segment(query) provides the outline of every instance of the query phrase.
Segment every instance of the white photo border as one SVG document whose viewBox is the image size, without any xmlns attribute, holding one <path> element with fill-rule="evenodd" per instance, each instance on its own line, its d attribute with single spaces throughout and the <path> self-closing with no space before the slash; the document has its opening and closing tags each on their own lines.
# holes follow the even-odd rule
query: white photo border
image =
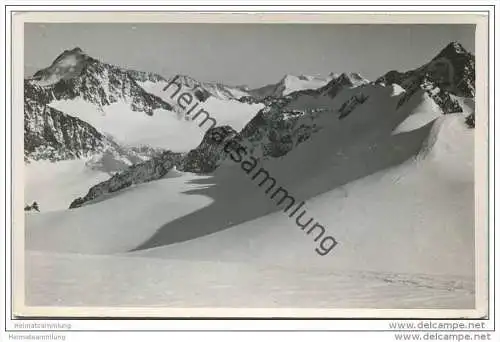
<svg viewBox="0 0 500 342">
<path fill-rule="evenodd" d="M 132 310 L 132 316 L 136 317 L 153 318 L 165 318 L 165 309 L 156 310 L 149 308 L 111 308 L 113 312 L 103 311 L 102 308 L 74 308 L 74 310 L 66 308 L 39 308 L 33 310 L 20 307 L 17 301 L 14 302 L 15 306 L 13 308 L 12 296 L 9 295 L 10 291 L 15 292 L 22 288 L 22 280 L 17 277 L 11 278 L 13 270 L 19 269 L 19 265 L 22 265 L 22 259 L 16 251 L 24 252 L 22 237 L 23 237 L 22 230 L 19 234 L 19 227 L 15 230 L 5 229 L 5 253 L 6 281 L 5 286 L 6 294 L 5 298 L 6 316 L 5 325 L 6 331 L 15 331 L 12 308 L 18 312 L 22 311 L 24 316 L 38 316 L 42 313 L 47 320 L 49 316 L 60 320 L 64 317 L 91 317 L 96 318 L 90 320 L 72 321 L 73 331 L 89 331 L 93 330 L 102 331 L 121 331 L 125 330 L 130 331 L 155 330 L 159 327 L 162 327 L 157 331 L 172 330 L 204 330 L 215 331 L 234 330 L 228 329 L 228 321 L 220 320 L 200 320 L 196 319 L 182 320 L 175 319 L 169 320 L 141 320 L 135 321 L 128 319 L 124 321 L 114 320 L 101 321 L 97 318 L 115 316 L 122 318 L 126 315 L 129 316 Z M 395 331 L 393 330 L 388 330 L 388 319 L 403 319 L 407 317 L 426 319 L 449 317 L 456 313 L 456 310 L 439 310 L 433 314 L 427 310 L 415 310 L 415 316 L 407 315 L 399 317 L 396 311 L 401 310 L 375 310 L 379 313 L 375 316 L 360 309 L 340 310 L 343 311 L 341 315 L 329 315 L 323 310 L 317 311 L 313 314 L 306 312 L 298 316 L 293 314 L 284 315 L 282 310 L 275 311 L 268 309 L 262 309 L 268 312 L 264 315 L 249 309 L 229 309 L 232 313 L 226 313 L 222 311 L 218 314 L 214 315 L 214 311 L 207 313 L 207 309 L 194 309 L 189 317 L 203 318 L 207 319 L 215 317 L 228 318 L 226 317 L 240 318 L 241 320 L 233 320 L 229 322 L 237 322 L 238 330 L 296 330 L 360 331 Z M 494 46 L 493 42 L 494 32 L 494 8 L 482 6 L 471 6 L 468 8 L 462 6 L 458 6 L 458 10 L 442 9 L 442 7 L 455 7 L 453 6 L 439 6 L 440 9 L 452 14 L 455 19 L 461 16 L 480 15 L 487 15 L 489 20 L 483 29 L 486 29 L 488 37 L 484 43 L 487 52 L 483 57 L 489 60 L 489 74 L 487 75 L 483 72 L 483 84 L 489 84 L 490 88 L 482 93 L 478 91 L 478 102 L 484 101 L 484 105 L 483 110 L 490 113 L 489 118 L 489 123 L 486 117 L 482 120 L 478 120 L 479 116 L 476 120 L 478 130 L 481 134 L 476 133 L 476 152 L 478 147 L 482 145 L 485 149 L 483 152 L 489 151 L 489 157 L 476 153 L 476 164 L 479 158 L 483 158 L 480 162 L 484 163 L 484 157 L 490 162 L 489 169 L 484 171 L 489 171 L 489 179 L 478 179 L 479 173 L 476 172 L 476 185 L 482 185 L 493 184 L 494 156 L 494 146 L 491 145 L 494 140 L 494 120 L 493 116 L 494 110 L 494 76 L 491 75 L 494 70 Z M 19 90 L 15 83 L 10 82 L 13 75 L 17 75 L 19 67 L 23 65 L 22 60 L 17 57 L 15 48 L 10 50 L 9 40 L 13 43 L 12 36 L 13 32 L 9 30 L 11 27 L 15 30 L 15 22 L 11 20 L 14 13 L 25 12 L 27 16 L 42 13 L 52 16 L 51 12 L 55 10 L 69 11 L 78 11 L 73 14 L 90 13 L 98 13 L 104 8 L 100 6 L 83 7 L 67 6 L 62 7 L 46 6 L 7 6 L 5 9 L 5 56 L 6 63 L 4 71 L 5 83 L 5 113 L 14 113 L 18 111 L 19 107 L 19 101 L 15 101 L 16 94 Z M 483 241 L 484 245 L 482 251 L 489 250 L 489 259 L 479 253 L 476 245 L 476 269 L 476 284 L 477 288 L 476 295 L 481 294 L 486 301 L 491 305 L 481 307 L 482 312 L 477 316 L 477 309 L 472 312 L 462 312 L 461 317 L 466 317 L 471 314 L 480 318 L 489 317 L 487 329 L 494 329 L 492 318 L 494 317 L 494 270 L 489 268 L 490 280 L 481 282 L 477 280 L 488 275 L 488 270 L 484 268 L 487 263 L 490 268 L 493 264 L 494 252 L 494 210 L 492 210 L 494 195 L 490 189 L 489 194 L 489 201 L 478 206 L 476 201 L 476 227 L 488 225 L 489 227 L 489 241 Z M 16 227 L 22 226 L 23 215 L 19 218 L 13 210 L 20 202 L 22 205 L 22 197 L 16 196 L 16 192 L 18 195 L 20 190 L 12 192 L 13 200 L 9 201 L 9 188 L 12 184 L 14 189 L 18 188 L 12 176 L 21 174 L 19 165 L 15 160 L 20 155 L 11 148 L 22 148 L 23 141 L 18 134 L 13 134 L 12 127 L 17 128 L 15 116 L 5 115 L 5 153 L 4 157 L 6 199 L 5 200 L 5 218 L 6 228 L 11 227 L 12 221 Z M 343 6 L 342 9 L 332 8 L 326 10 L 338 13 L 342 10 L 349 11 L 351 16 L 368 15 L 373 19 L 380 18 L 380 22 L 387 20 L 387 13 L 393 15 L 392 20 L 397 16 L 406 15 L 408 20 L 411 16 L 418 19 L 427 15 L 439 14 L 438 10 L 434 10 L 429 6 L 423 6 L 424 8 L 416 6 L 411 6 L 418 9 L 418 13 L 413 10 L 405 10 L 400 6 L 390 6 L 388 10 L 382 9 L 386 14 L 378 16 L 373 14 L 374 8 L 367 10 L 370 6 L 364 6 L 362 10 L 358 10 L 350 6 Z M 171 11 L 171 8 L 142 6 L 138 7 L 123 6 L 115 7 L 105 6 L 105 11 L 121 11 L 115 17 L 128 14 L 123 12 L 146 10 L 148 12 L 157 12 L 164 11 L 176 12 L 180 10 L 185 13 L 195 13 L 199 11 L 207 12 L 212 9 L 203 8 L 197 9 L 193 12 L 184 7 L 176 7 Z M 303 16 L 303 12 L 308 9 L 278 9 L 278 11 L 287 12 L 288 17 L 292 16 L 293 18 Z M 315 16 L 325 16 L 324 7 L 322 10 L 310 9 L 311 20 L 318 20 L 313 18 Z M 277 319 L 269 320 L 247 320 L 256 317 L 266 318 L 279 317 L 285 317 L 294 318 L 294 321 Z M 344 320 L 340 321 L 326 320 L 326 318 L 339 318 L 337 317 L 350 318 L 354 318 L 352 320 Z M 478 141 L 478 137 L 482 134 L 486 134 L 489 138 L 489 142 L 484 140 Z M 476 49 L 480 50 L 480 42 L 476 32 Z M 146 329 L 129 329 L 135 325 L 146 327 Z M 267 8 L 256 11 L 265 14 L 270 13 Z M 180 315 L 181 312 L 176 313 L 172 311 L 173 315 L 178 318 L 187 316 Z M 106 327 L 110 323 L 118 328 L 108 330 Z M 227 11 L 219 8 L 215 10 L 219 15 Z M 241 14 L 232 14 L 232 20 L 241 20 L 241 18 L 233 19 Z M 375 318 L 379 319 L 374 321 L 369 319 L 361 320 L 355 318 Z M 364 327 L 371 326 L 371 328 L 365 329 L 359 329 L 361 322 Z M 484 240 L 485 237 L 478 236 L 478 229 L 476 228 L 476 237 Z M 53 314 L 47 315 L 46 309 L 50 309 Z M 476 199 L 480 201 L 482 200 L 476 191 Z M 477 215 L 479 208 L 485 215 Z M 7 161 L 11 160 L 11 168 L 9 169 Z M 306 318 L 317 318 L 298 321 L 295 319 L 303 319 Z M 236 8 L 228 11 L 231 12 L 237 12 Z M 10 281 L 14 281 L 14 286 L 10 286 Z M 12 96 L 14 96 L 14 101 L 9 103 Z M 251 12 L 251 8 L 242 10 Z M 478 68 L 478 74 L 481 74 L 481 68 Z M 260 326 L 260 329 L 254 329 L 254 326 Z M 489 203 L 490 209 L 488 214 L 487 207 Z M 83 315 L 81 314 L 82 310 L 87 312 Z M 178 17 L 178 13 L 171 13 Z M 11 233 L 13 233 L 13 240 L 11 240 Z M 170 309 L 175 311 L 184 309 Z M 85 11 L 98 11 L 96 12 L 83 12 Z M 489 224 L 485 222 L 488 217 Z M 62 14 L 59 11 L 56 16 Z M 246 16 L 242 12 L 241 17 Z M 14 261 L 14 267 L 12 267 L 12 261 Z M 476 64 L 482 63 L 478 60 Z M 478 265 L 478 261 L 483 263 Z M 109 17 L 110 12 L 106 13 Z M 490 301 L 486 300 L 489 296 Z M 11 273 L 6 271 L 10 269 Z M 10 320 L 6 319 L 10 316 Z M 397 9 L 399 13 L 395 12 Z"/>
</svg>

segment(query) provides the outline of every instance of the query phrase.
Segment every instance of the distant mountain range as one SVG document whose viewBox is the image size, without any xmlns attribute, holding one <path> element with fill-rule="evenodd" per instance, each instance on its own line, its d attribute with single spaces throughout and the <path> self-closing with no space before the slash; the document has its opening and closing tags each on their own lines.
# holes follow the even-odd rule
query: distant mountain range
<svg viewBox="0 0 500 342">
<path fill-rule="evenodd" d="M 89 166 L 108 172 L 113 177 L 91 189 L 87 195 L 74 201 L 71 207 L 76 207 L 105 194 L 135 184 L 161 178 L 173 168 L 182 171 L 209 174 L 228 159 L 220 144 L 211 142 L 210 135 L 222 129 L 227 139 L 232 139 L 243 145 L 258 159 L 280 158 L 322 130 L 328 129 L 322 122 L 322 117 L 335 115 L 338 120 L 343 120 L 362 106 L 369 106 L 374 97 L 387 96 L 387 103 L 397 98 L 395 110 L 402 110 L 417 98 L 428 98 L 439 113 L 463 112 L 468 99 L 475 96 L 475 57 L 454 41 L 448 45 L 432 60 L 416 69 L 404 72 L 392 70 L 372 82 L 355 73 L 330 74 L 324 77 L 286 75 L 279 82 L 256 89 L 228 86 L 218 83 L 200 82 L 186 75 L 178 75 L 169 79 L 157 74 L 121 68 L 102 62 L 87 55 L 79 48 L 64 51 L 50 66 L 37 72 L 24 82 L 25 122 L 24 144 L 26 161 L 47 160 L 54 162 L 75 159 L 86 159 Z M 153 128 L 165 120 L 172 120 L 164 124 L 165 135 L 184 134 L 172 124 L 182 120 L 182 109 L 163 95 L 164 86 L 173 81 L 190 91 L 202 91 L 206 100 L 212 98 L 214 108 L 228 108 L 229 104 L 243 108 L 259 105 L 241 131 L 223 123 L 207 132 L 196 148 L 175 152 L 167 145 L 154 146 L 146 142 L 127 140 L 130 134 L 124 133 L 119 140 L 115 133 L 131 132 L 145 122 Z M 143 137 L 149 139 L 150 131 L 144 128 Z M 230 114 L 231 120 L 239 117 L 236 111 Z M 94 111 L 87 113 L 87 106 L 91 106 Z"/>
<path fill-rule="evenodd" d="M 241 131 L 237 131 L 229 126 L 216 127 L 206 133 L 199 146 L 188 153 L 164 153 L 124 171 L 92 189 L 86 196 L 75 201 L 71 207 L 77 207 L 104 194 L 131 185 L 164 177 L 174 166 L 177 170 L 204 174 L 213 172 L 220 165 L 226 162 L 228 157 L 221 144 L 213 142 L 209 137 L 218 130 L 223 130 L 225 137 L 245 146 L 251 154 L 257 158 L 269 159 L 282 157 L 320 131 L 328 128 L 323 125 L 321 117 L 335 113 L 341 121 L 362 106 L 369 106 L 373 96 L 380 97 L 374 101 L 384 101 L 380 96 L 388 96 L 386 101 L 397 100 L 394 110 L 404 110 L 405 105 L 412 107 L 412 99 L 420 99 L 442 113 L 463 112 L 464 99 L 473 97 L 475 92 L 474 77 L 474 56 L 456 43 L 450 43 L 433 59 L 419 68 L 406 72 L 391 71 L 372 82 L 355 73 L 332 74 L 325 78 L 287 75 L 276 84 L 252 90 L 237 89 L 218 84 L 203 83 L 186 76 L 177 76 L 174 80 L 189 89 L 201 89 L 210 96 L 227 101 L 261 103 L 265 105 Z M 153 85 L 166 85 L 169 81 L 159 76 L 136 72 L 133 80 L 145 89 L 151 89 Z M 169 165 L 159 171 L 150 165 Z M 137 172 L 142 168 L 155 172 Z M 386 88 L 387 92 L 376 90 Z"/>
</svg>

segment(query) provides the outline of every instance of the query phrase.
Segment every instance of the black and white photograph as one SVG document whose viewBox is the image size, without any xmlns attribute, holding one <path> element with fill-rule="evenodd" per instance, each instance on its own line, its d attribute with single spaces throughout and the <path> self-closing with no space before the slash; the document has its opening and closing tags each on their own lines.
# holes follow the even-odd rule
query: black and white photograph
<svg viewBox="0 0 500 342">
<path fill-rule="evenodd" d="M 478 300 L 477 253 L 475 172 L 476 106 L 476 25 L 468 23 L 399 24 L 300 23 L 139 22 L 25 22 L 23 28 L 23 139 L 22 184 L 23 292 L 25 308 L 106 308 L 185 309 L 183 316 L 190 316 L 189 309 L 282 310 L 283 317 L 294 316 L 294 310 L 401 310 L 399 316 L 418 317 L 414 310 L 455 310 L 455 319 L 486 305 Z"/>
</svg>

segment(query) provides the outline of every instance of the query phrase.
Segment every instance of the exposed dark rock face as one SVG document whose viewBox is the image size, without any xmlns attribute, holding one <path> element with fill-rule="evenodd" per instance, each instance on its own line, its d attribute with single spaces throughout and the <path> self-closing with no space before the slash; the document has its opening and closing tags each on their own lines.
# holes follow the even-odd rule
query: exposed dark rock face
<svg viewBox="0 0 500 342">
<path fill-rule="evenodd" d="M 475 56 L 467 51 L 465 49 L 462 45 L 456 42 L 452 42 L 446 47 L 432 60 L 430 64 L 433 65 L 432 71 L 436 78 L 437 82 L 437 86 L 442 87 L 454 94 L 465 97 L 475 97 Z M 448 64 L 453 68 L 451 78 L 445 76 L 440 73 L 441 69 L 439 63 Z"/>
<path fill-rule="evenodd" d="M 93 186 L 85 196 L 76 199 L 71 203 L 70 208 L 77 208 L 90 201 L 100 199 L 109 194 L 128 187 L 134 184 L 139 184 L 159 179 L 163 177 L 177 165 L 179 165 L 182 159 L 182 154 L 166 151 L 142 163 L 132 165 L 126 170 L 116 174 L 109 179 L 94 186 Z"/>
<path fill-rule="evenodd" d="M 407 85 L 406 91 L 401 98 L 398 103 L 398 108 L 404 104 L 420 89 L 424 89 L 427 93 L 441 109 L 444 114 L 463 112 L 463 109 L 458 102 L 458 101 L 451 96 L 450 92 L 439 88 L 435 86 L 433 82 L 428 79 L 428 75 L 425 74 L 412 83 Z"/>
<path fill-rule="evenodd" d="M 364 103 L 368 100 L 368 96 L 367 96 L 360 92 L 352 97 L 339 108 L 338 112 L 340 113 L 339 118 L 340 119 L 342 119 L 347 116 L 359 105 Z"/>
<path fill-rule="evenodd" d="M 313 133 L 318 131 L 321 128 L 316 125 L 315 120 L 320 112 L 314 109 L 306 110 L 300 110 L 286 109 L 287 105 L 300 94 L 294 93 L 284 98 L 280 98 L 266 101 L 267 105 L 244 127 L 240 134 L 243 144 L 252 155 L 259 158 L 275 158 L 283 156 L 293 149 L 297 145 L 309 139 Z"/>
<path fill-rule="evenodd" d="M 257 103 L 261 102 L 260 101 L 252 96 L 244 96 L 237 100 L 243 103 L 252 104 Z"/>
<path fill-rule="evenodd" d="M 54 161 L 68 159 L 80 158 L 102 150 L 106 144 L 106 138 L 92 126 L 85 122 L 75 117 L 66 114 L 43 104 L 40 104 L 28 98 L 25 102 L 24 139 L 24 148 L 25 158 L 35 160 L 44 159 Z"/>
<path fill-rule="evenodd" d="M 208 130 L 199 146 L 188 153 L 180 166 L 179 170 L 190 172 L 204 174 L 213 172 L 228 155 L 229 151 L 224 151 L 224 148 L 229 140 L 239 140 L 238 133 L 231 126 L 219 126 Z"/>
<path fill-rule="evenodd" d="M 162 76 L 155 73 L 141 71 L 133 70 L 132 70 L 128 69 L 130 70 L 125 70 L 132 78 L 134 80 L 137 82 L 144 82 L 148 81 L 152 82 L 167 81 L 165 80 L 167 79 Z"/>
</svg>

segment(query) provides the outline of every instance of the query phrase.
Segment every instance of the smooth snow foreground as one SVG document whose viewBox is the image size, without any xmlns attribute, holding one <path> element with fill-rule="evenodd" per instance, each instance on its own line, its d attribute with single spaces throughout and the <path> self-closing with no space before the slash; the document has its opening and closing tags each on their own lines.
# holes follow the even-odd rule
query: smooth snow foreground
<svg viewBox="0 0 500 342">
<path fill-rule="evenodd" d="M 222 203 L 227 216 L 214 215 L 218 196 L 203 195 L 215 179 L 186 174 L 128 188 L 103 201 L 74 210 L 48 213 L 27 213 L 26 218 L 26 305 L 107 306 L 313 308 L 427 308 L 474 309 L 474 201 L 473 130 L 465 128 L 463 114 L 441 116 L 434 123 L 423 149 L 417 156 L 398 166 L 383 170 L 339 187 L 331 188 L 323 175 L 318 174 L 315 185 L 325 191 L 307 199 L 308 210 L 324 223 L 340 244 L 324 257 L 315 254 L 313 241 L 281 212 L 273 212 L 265 203 L 264 194 L 235 167 L 225 167 L 217 172 L 225 172 L 227 185 L 217 191 L 233 191 L 241 196 Z M 177 243 L 165 243 L 160 247 L 130 252 L 159 232 L 158 227 L 168 231 L 162 234 Z M 208 222 L 215 222 L 223 228 L 203 232 Z M 291 153 L 307 153 L 308 149 L 305 143 Z M 199 230 L 198 236 L 186 237 L 186 230 Z M 412 122 L 406 122 L 403 132 L 411 131 Z M 416 119 L 415 128 L 423 124 Z"/>
</svg>

